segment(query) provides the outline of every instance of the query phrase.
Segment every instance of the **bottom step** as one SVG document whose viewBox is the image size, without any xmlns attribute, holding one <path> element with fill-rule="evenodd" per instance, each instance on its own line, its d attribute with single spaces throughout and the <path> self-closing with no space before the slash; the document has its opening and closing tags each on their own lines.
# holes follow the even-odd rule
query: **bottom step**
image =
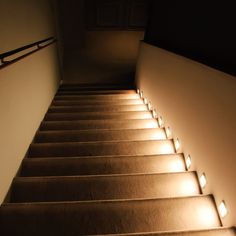
<svg viewBox="0 0 236 236">
<path fill-rule="evenodd" d="M 146 233 L 128 234 L 106 234 L 106 236 L 236 236 L 236 232 L 235 228 L 228 228 L 220 227 L 218 228 L 217 228 L 206 230 L 191 231 L 187 231 L 163 232 L 154 232 Z"/>
<path fill-rule="evenodd" d="M 109 234 L 135 233 L 142 232 L 186 230 L 199 229 L 205 229 L 215 227 L 220 227 L 221 225 L 215 206 L 213 197 L 211 195 L 207 196 L 195 196 L 191 197 L 159 199 L 135 200 L 110 201 L 64 202 L 45 203 L 3 204 L 0 209 L 0 228 L 2 235 L 47 236 L 55 235 L 60 236 L 70 235 L 71 236 L 86 235 Z"/>
</svg>

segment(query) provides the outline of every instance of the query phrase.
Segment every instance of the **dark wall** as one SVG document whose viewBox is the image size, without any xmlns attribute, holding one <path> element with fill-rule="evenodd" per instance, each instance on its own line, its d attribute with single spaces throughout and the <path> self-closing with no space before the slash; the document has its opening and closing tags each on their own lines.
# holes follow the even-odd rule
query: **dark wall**
<svg viewBox="0 0 236 236">
<path fill-rule="evenodd" d="M 185 56 L 231 74 L 236 75 L 236 37 L 235 28 L 236 18 L 234 2 L 229 0 L 223 1 L 181 1 L 177 0 L 167 1 L 161 1 L 153 0 L 150 9 L 149 21 L 145 37 L 145 42 L 149 43 Z"/>
</svg>

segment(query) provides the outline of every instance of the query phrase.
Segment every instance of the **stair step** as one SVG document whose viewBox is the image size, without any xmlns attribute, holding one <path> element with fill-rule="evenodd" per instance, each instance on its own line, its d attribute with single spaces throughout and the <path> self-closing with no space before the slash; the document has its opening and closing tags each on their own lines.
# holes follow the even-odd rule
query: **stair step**
<svg viewBox="0 0 236 236">
<path fill-rule="evenodd" d="M 102 112 L 103 111 L 109 112 L 110 111 L 114 112 L 129 111 L 146 111 L 148 110 L 146 105 L 144 104 L 140 105 L 109 105 L 85 106 L 51 106 L 48 110 L 49 113 L 64 113 L 69 112 L 67 113 L 79 112 L 98 111 Z"/>
<path fill-rule="evenodd" d="M 152 119 L 152 114 L 148 111 L 127 111 L 125 112 L 90 112 L 70 113 L 47 113 L 45 116 L 44 120 L 47 121 L 73 120 L 90 120 L 109 119 Z"/>
<path fill-rule="evenodd" d="M 178 172 L 180 173 L 148 174 L 122 175 L 71 176 L 43 177 L 19 177 L 15 178 L 12 185 L 11 198 L 10 202 L 39 202 L 72 201 L 101 200 L 124 199 L 164 198 L 171 197 L 189 196 L 200 194 L 200 190 L 197 176 L 195 172 Z"/>
<path fill-rule="evenodd" d="M 105 101 L 112 100 L 116 101 L 123 100 L 140 99 L 140 98 L 139 94 L 103 94 L 91 95 L 93 94 L 87 95 L 65 95 L 59 94 L 61 95 L 56 95 L 54 98 L 54 100 L 85 100 L 89 101 L 90 100 Z"/>
<path fill-rule="evenodd" d="M 138 233 L 120 234 L 106 234 L 106 236 L 236 236 L 236 232 L 234 228 L 218 227 L 217 228 L 213 228 L 206 230 L 201 230 L 183 231 L 172 231 L 165 232 L 167 231 L 158 232 L 142 233 Z"/>
<path fill-rule="evenodd" d="M 40 131 L 36 134 L 34 142 L 36 143 L 67 142 L 74 142 L 97 141 L 107 141 L 114 140 L 112 141 L 133 140 L 161 140 L 166 139 L 166 135 L 164 129 L 158 128 L 153 129 L 140 129 L 134 130 L 136 129 L 126 130 L 95 130 L 79 131 L 69 130 L 59 131 L 61 130 L 55 131 Z"/>
<path fill-rule="evenodd" d="M 75 95 L 79 94 L 77 95 L 83 94 L 87 95 L 94 94 L 110 94 L 108 95 L 113 94 L 137 94 L 135 90 L 58 90 L 57 94 L 55 95 L 66 95 L 68 94 Z"/>
<path fill-rule="evenodd" d="M 89 120 L 67 121 L 43 121 L 40 126 L 40 130 L 78 130 L 99 129 L 121 129 L 119 128 L 126 129 L 138 129 L 153 128 L 157 128 L 158 126 L 157 121 L 154 119 L 146 119 L 120 120 L 112 120 L 106 119 L 108 120 Z"/>
<path fill-rule="evenodd" d="M 30 145 L 29 152 L 29 157 L 65 157 L 88 156 L 98 156 L 121 155 L 147 155 L 170 154 L 175 154 L 175 149 L 172 140 L 150 140 L 146 141 L 122 141 L 100 142 L 78 142 L 56 143 L 34 143 Z"/>
<path fill-rule="evenodd" d="M 184 157 L 180 154 L 174 154 L 170 155 L 161 155 L 135 156 L 118 156 L 88 157 L 75 157 L 55 158 L 57 157 L 49 158 L 25 158 L 22 163 L 20 175 L 23 176 L 53 176 L 94 175 L 119 174 L 151 173 L 176 172 L 180 172 L 185 171 Z"/>
<path fill-rule="evenodd" d="M 154 231 L 179 230 L 204 229 L 221 226 L 214 202 L 213 198 L 210 194 L 209 196 L 199 196 L 175 198 L 138 200 L 108 201 L 69 202 L 39 203 L 27 203 L 3 204 L 0 210 L 0 226 L 2 235 L 46 236 L 57 235 L 73 235 L 87 235 L 110 234 L 146 232 Z"/>
<path fill-rule="evenodd" d="M 59 89 L 60 90 L 132 90 L 134 89 L 134 85 L 132 84 L 125 85 L 123 84 L 90 84 L 62 84 Z"/>
<path fill-rule="evenodd" d="M 91 105 L 95 106 L 100 105 L 110 105 L 114 106 L 119 105 L 140 105 L 144 104 L 142 99 L 125 99 L 117 101 L 108 101 L 110 100 L 102 101 L 92 100 L 88 100 L 82 99 L 84 100 L 56 100 L 52 102 L 52 105 L 55 106 L 74 106 L 87 105 Z"/>
</svg>

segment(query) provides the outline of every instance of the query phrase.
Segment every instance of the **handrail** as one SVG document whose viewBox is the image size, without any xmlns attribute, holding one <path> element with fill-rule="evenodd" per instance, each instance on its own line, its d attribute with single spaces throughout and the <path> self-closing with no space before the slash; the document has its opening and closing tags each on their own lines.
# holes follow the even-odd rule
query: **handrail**
<svg viewBox="0 0 236 236">
<path fill-rule="evenodd" d="M 42 49 L 56 42 L 57 41 L 55 37 L 50 37 L 27 45 L 23 46 L 16 49 L 11 50 L 7 52 L 0 54 L 0 69 L 18 61 L 24 58 L 25 57 L 30 55 L 36 52 L 37 51 Z M 16 58 L 12 59 L 6 60 L 6 58 L 12 56 L 16 54 L 24 51 L 31 48 L 33 48 L 36 47 L 38 48 L 32 50 L 32 51 L 24 53 L 23 55 L 16 56 Z M 47 44 L 44 44 L 45 43 Z"/>
</svg>

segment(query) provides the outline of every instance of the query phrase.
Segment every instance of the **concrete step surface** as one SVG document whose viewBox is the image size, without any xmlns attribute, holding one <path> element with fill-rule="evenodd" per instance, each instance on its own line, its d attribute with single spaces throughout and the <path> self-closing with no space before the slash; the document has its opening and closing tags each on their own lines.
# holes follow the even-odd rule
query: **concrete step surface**
<svg viewBox="0 0 236 236">
<path fill-rule="evenodd" d="M 75 93 L 75 95 L 79 94 L 77 95 L 83 94 L 87 95 L 94 94 L 137 94 L 135 90 L 74 90 L 66 89 L 60 90 L 60 89 L 58 90 L 56 95 L 64 95 L 69 94 L 70 96 L 70 94 L 74 95 Z"/>
<path fill-rule="evenodd" d="M 114 105 L 112 106 L 121 105 L 133 105 L 144 104 L 143 100 L 141 99 L 125 99 L 116 101 L 104 100 L 101 101 L 97 100 L 90 100 L 83 99 L 79 100 L 54 100 L 52 103 L 53 106 L 72 106 L 87 105 L 91 105 L 95 106 L 100 105 Z"/>
<path fill-rule="evenodd" d="M 123 199 L 164 198 L 196 195 L 201 193 L 198 182 L 197 176 L 195 172 L 181 172 L 177 173 L 150 174 L 114 175 L 105 175 L 83 176 L 75 176 L 37 177 L 19 177 L 15 178 L 12 185 L 11 198 L 10 202 L 39 202 L 72 201 L 100 200 Z"/>
<path fill-rule="evenodd" d="M 162 173 L 181 172 L 186 170 L 183 155 L 179 154 L 170 154 L 172 155 L 167 155 L 127 156 L 109 156 L 81 157 L 66 157 L 30 158 L 25 158 L 22 163 L 21 171 L 20 172 L 20 176 L 62 176 L 85 175 L 127 174 L 150 173 Z"/>
<path fill-rule="evenodd" d="M 105 120 L 84 120 L 62 121 L 43 121 L 40 126 L 40 130 L 42 131 L 51 130 L 79 130 L 98 129 L 129 129 L 138 129 L 153 128 L 157 128 L 158 126 L 157 120 L 153 119 L 143 119 L 121 120 L 114 120 L 109 119 Z"/>
<path fill-rule="evenodd" d="M 78 106 L 51 106 L 48 110 L 49 113 L 64 113 L 69 112 L 67 113 L 74 112 L 81 112 L 98 111 L 102 112 L 103 111 L 109 112 L 109 111 L 113 112 L 132 111 L 147 111 L 148 109 L 146 105 L 144 104 L 136 105 L 100 105 L 92 106 L 94 105 Z"/>
<path fill-rule="evenodd" d="M 84 100 L 88 101 L 88 100 L 92 101 L 93 100 L 102 101 L 106 101 L 110 100 L 115 101 L 123 100 L 140 99 L 140 98 L 139 94 L 132 93 L 132 94 L 94 94 L 83 94 L 85 95 L 79 94 L 72 94 L 68 95 L 64 94 L 56 94 L 56 96 L 54 98 L 55 101 L 60 100 Z"/>
<path fill-rule="evenodd" d="M 197 196 L 174 198 L 131 200 L 69 202 L 37 203 L 17 203 L 3 204 L 0 210 L 0 226 L 2 235 L 12 235 L 16 236 L 21 235 L 47 236 L 56 235 L 86 235 L 109 234 L 134 233 L 143 232 L 184 230 L 199 229 L 204 229 L 221 226 L 214 202 L 213 198 L 210 194 L 209 196 Z"/>
<path fill-rule="evenodd" d="M 96 112 L 92 111 L 94 112 L 83 112 L 63 113 L 47 113 L 45 116 L 44 121 L 59 121 L 63 120 L 67 121 L 76 120 L 104 120 L 111 119 L 115 120 L 112 122 L 116 122 L 116 120 L 131 119 L 152 119 L 152 114 L 148 111 L 135 111 L 115 112 L 111 112 L 102 111 Z"/>
<path fill-rule="evenodd" d="M 29 152 L 29 157 L 65 157 L 88 156 L 98 156 L 121 155 L 147 155 L 170 154 L 175 154 L 175 149 L 172 140 L 150 140 L 146 141 L 126 141 L 94 142 L 78 142 L 56 143 L 34 143 L 30 145 Z"/>
<path fill-rule="evenodd" d="M 36 143 L 41 143 L 64 142 L 75 142 L 98 141 L 112 141 L 110 140 L 117 141 L 148 140 L 161 140 L 166 139 L 166 134 L 164 129 L 160 128 L 155 128 L 151 129 L 146 129 L 114 130 L 87 130 L 83 131 L 69 130 L 59 131 L 61 130 L 55 131 L 39 131 L 36 135 L 34 141 Z"/>
</svg>

